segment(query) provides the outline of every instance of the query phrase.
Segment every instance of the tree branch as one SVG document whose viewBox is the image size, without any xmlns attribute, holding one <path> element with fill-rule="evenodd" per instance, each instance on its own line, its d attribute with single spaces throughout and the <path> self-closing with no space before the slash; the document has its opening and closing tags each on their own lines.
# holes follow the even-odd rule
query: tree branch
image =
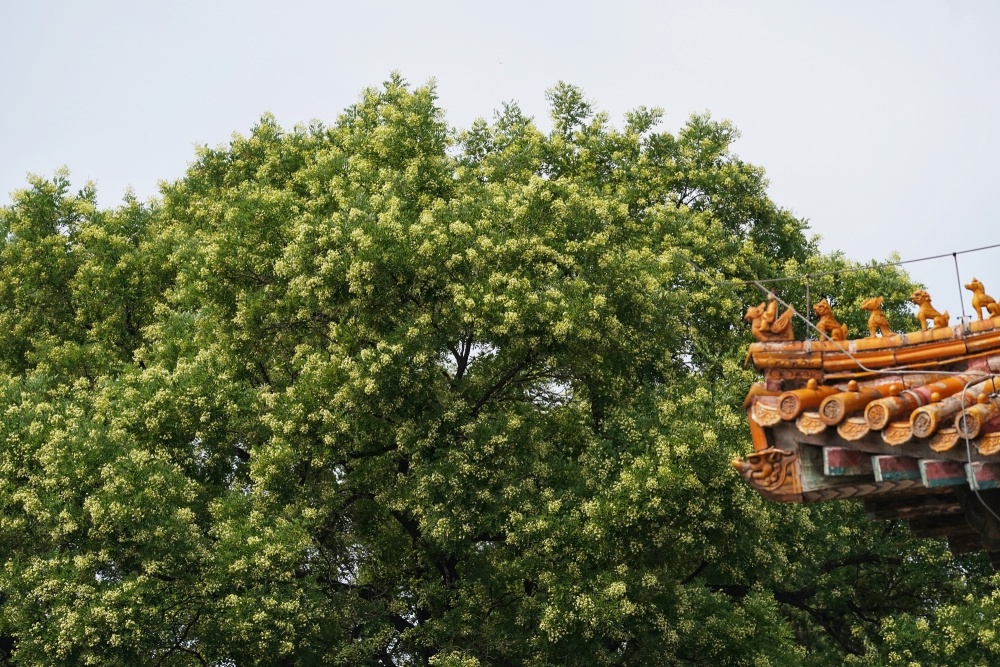
<svg viewBox="0 0 1000 667">
<path fill-rule="evenodd" d="M 857 554 L 841 559 L 827 561 L 822 568 L 822 573 L 828 573 L 839 568 L 852 566 L 869 564 L 876 565 L 901 565 L 902 559 L 895 557 L 886 557 L 875 554 L 867 553 Z"/>
<path fill-rule="evenodd" d="M 422 533 L 419 527 L 419 523 L 400 511 L 390 510 L 389 514 L 395 518 L 398 522 L 410 536 L 413 543 L 416 544 L 422 539 Z"/>
<path fill-rule="evenodd" d="M 709 562 L 706 560 L 702 560 L 695 570 L 681 581 L 682 586 L 690 583 L 709 566 Z"/>
<path fill-rule="evenodd" d="M 512 367 L 495 383 L 490 387 L 473 407 L 470 414 L 474 417 L 478 416 L 479 412 L 492 397 L 501 390 L 522 370 L 530 363 L 534 356 L 533 352 L 527 355 L 519 362 Z"/>
</svg>

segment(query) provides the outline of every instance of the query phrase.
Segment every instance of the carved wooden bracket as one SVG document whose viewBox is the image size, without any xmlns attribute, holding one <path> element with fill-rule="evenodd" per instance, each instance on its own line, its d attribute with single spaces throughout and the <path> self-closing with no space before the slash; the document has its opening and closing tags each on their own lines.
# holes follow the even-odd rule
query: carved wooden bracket
<svg viewBox="0 0 1000 667">
<path fill-rule="evenodd" d="M 798 467 L 798 453 L 773 447 L 748 454 L 746 460 L 734 460 L 733 465 L 745 479 L 747 483 L 763 496 L 773 500 L 787 502 L 802 502 L 802 493 Z"/>
</svg>

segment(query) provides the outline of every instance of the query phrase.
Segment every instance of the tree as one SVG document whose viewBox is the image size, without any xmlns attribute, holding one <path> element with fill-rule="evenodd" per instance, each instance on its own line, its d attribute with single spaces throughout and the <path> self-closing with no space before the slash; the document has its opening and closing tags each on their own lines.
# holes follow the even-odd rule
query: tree
<svg viewBox="0 0 1000 667">
<path fill-rule="evenodd" d="M 750 336 L 740 320 L 743 305 L 762 297 L 741 280 L 845 262 L 819 256 L 804 223 L 769 201 L 763 171 L 732 155 L 733 126 L 695 115 L 677 135 L 654 131 L 660 111 L 637 109 L 618 131 L 574 87 L 559 83 L 550 93 L 554 128 L 546 135 L 514 105 L 460 133 L 449 132 L 431 86 L 412 89 L 396 75 L 326 126 L 316 123 L 286 133 L 269 117 L 225 147 L 200 150 L 197 161 L 154 202 L 98 211 L 91 188 L 70 196 L 68 178 L 36 179 L 0 213 L 0 320 L 8 331 L 0 348 L 0 631 L 7 664 L 305 665 L 824 664 L 881 650 L 883 621 L 957 602 L 966 591 L 956 564 L 939 543 L 911 543 L 896 524 L 872 525 L 855 506 L 781 507 L 760 500 L 733 475 L 727 462 L 748 447 L 740 401 L 753 376 L 740 365 Z M 904 273 L 886 271 L 878 279 L 899 292 L 910 285 Z M 842 279 L 860 294 L 867 278 L 862 272 Z M 963 576 L 976 578 L 981 562 L 961 562 Z"/>
</svg>

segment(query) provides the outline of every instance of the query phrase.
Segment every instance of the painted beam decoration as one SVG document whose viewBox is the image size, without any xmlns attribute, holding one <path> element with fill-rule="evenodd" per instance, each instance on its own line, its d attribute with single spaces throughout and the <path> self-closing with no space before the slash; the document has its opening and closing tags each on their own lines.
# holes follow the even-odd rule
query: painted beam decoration
<svg viewBox="0 0 1000 667">
<path fill-rule="evenodd" d="M 1000 520 L 983 507 L 1000 507 L 1000 306 L 975 277 L 964 287 L 973 293 L 974 320 L 953 326 L 949 313 L 937 311 L 925 290 L 915 290 L 910 299 L 918 308 L 913 332 L 893 333 L 882 310 L 884 299 L 877 295 L 861 304 L 868 313 L 868 336 L 852 339 L 825 297 L 812 307 L 819 319 L 820 340 L 797 341 L 792 339 L 793 310 L 770 293 L 765 301 L 749 308 L 745 317 L 757 342 L 751 343 L 747 359 L 764 377 L 750 389 L 745 402 L 754 449 L 732 465 L 759 494 L 774 501 L 806 503 L 861 498 L 872 520 L 899 519 L 909 521 L 913 536 L 945 538 L 955 554 L 986 549 L 994 563 L 1000 563 Z"/>
</svg>

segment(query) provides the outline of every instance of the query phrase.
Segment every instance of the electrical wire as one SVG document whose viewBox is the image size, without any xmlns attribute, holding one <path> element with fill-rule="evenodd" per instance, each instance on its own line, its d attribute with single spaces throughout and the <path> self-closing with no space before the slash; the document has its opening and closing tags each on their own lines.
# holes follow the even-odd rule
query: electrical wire
<svg viewBox="0 0 1000 667">
<path fill-rule="evenodd" d="M 799 281 L 809 277 L 815 278 L 840 275 L 900 266 L 927 261 L 999 248 L 1000 243 L 986 246 L 919 258 L 890 262 L 877 263 L 870 265 L 853 267 L 823 272 L 810 272 L 806 274 L 801 274 L 764 279 L 733 279 L 717 282 L 718 285 L 740 286 L 755 285 L 759 283 L 767 284 L 791 281 Z"/>
<path fill-rule="evenodd" d="M 957 257 L 957 253 L 952 253 L 952 255 L 954 262 L 956 281 L 959 294 L 959 303 L 961 304 L 962 312 L 962 321 L 964 325 L 967 322 L 965 308 L 965 304 L 962 291 L 963 287 L 960 276 Z"/>
</svg>

